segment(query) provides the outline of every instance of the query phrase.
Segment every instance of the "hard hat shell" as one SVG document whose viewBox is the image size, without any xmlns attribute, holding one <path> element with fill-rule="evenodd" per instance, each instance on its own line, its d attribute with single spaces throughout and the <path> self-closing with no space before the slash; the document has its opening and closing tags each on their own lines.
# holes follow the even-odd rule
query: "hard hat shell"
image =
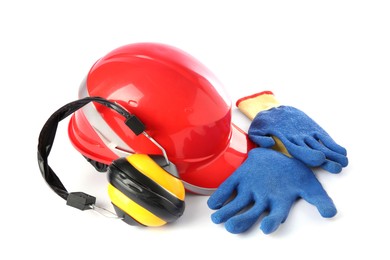
<svg viewBox="0 0 390 260">
<path fill-rule="evenodd" d="M 97 61 L 90 70 L 80 87 L 79 97 L 99 96 L 118 103 L 131 113 L 136 115 L 146 126 L 146 132 L 156 140 L 165 150 L 170 161 L 175 164 L 187 190 L 199 194 L 210 194 L 245 160 L 247 153 L 253 146 L 245 133 L 231 122 L 231 101 L 227 98 L 222 85 L 213 73 L 192 56 L 175 47 L 158 43 L 136 43 L 120 47 L 112 51 Z M 109 164 L 119 157 L 126 156 L 132 153 L 161 154 L 160 150 L 144 135 L 137 136 L 124 124 L 122 116 L 106 107 L 92 103 L 74 113 L 69 123 L 68 132 L 71 141 L 78 151 L 88 158 L 104 164 Z"/>
</svg>

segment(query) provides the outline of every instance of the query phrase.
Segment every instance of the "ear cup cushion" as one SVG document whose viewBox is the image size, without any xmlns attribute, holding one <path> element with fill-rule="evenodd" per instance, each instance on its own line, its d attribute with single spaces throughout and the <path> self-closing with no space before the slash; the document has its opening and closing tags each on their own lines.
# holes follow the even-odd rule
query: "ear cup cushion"
<svg viewBox="0 0 390 260">
<path fill-rule="evenodd" d="M 133 205 L 134 203 L 138 205 L 166 222 L 173 222 L 183 214 L 185 206 L 185 202 L 177 197 L 176 196 L 138 170 L 125 158 L 121 158 L 114 161 L 109 167 L 108 176 L 110 184 L 123 194 L 130 200 L 125 203 L 121 202 L 125 198 L 122 196 L 114 196 L 114 201 L 111 199 L 116 206 L 120 207 L 126 212 L 131 212 L 138 211 L 140 210 L 133 210 L 138 207 Z M 170 179 L 177 179 L 168 173 Z M 162 167 L 157 166 L 162 170 Z M 122 207 L 129 207 L 128 209 Z"/>
</svg>

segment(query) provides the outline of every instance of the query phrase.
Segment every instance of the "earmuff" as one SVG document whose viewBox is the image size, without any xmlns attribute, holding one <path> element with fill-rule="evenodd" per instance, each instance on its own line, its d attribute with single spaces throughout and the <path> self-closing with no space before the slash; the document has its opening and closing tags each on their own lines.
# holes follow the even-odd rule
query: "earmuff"
<svg viewBox="0 0 390 260">
<path fill-rule="evenodd" d="M 59 122 L 79 109 L 91 102 L 99 103 L 114 110 L 123 116 L 125 124 L 137 135 L 143 134 L 152 142 L 161 149 L 163 155 L 134 154 L 114 160 L 108 167 L 108 194 L 118 217 L 130 225 L 153 226 L 160 226 L 176 220 L 183 214 L 185 207 L 185 191 L 183 183 L 179 180 L 176 166 L 169 161 L 165 151 L 161 145 L 145 132 L 145 125 L 134 115 L 129 113 L 122 107 L 110 101 L 100 97 L 88 97 L 68 103 L 52 114 L 43 127 L 40 133 L 38 143 L 38 164 L 43 177 L 53 191 L 66 201 L 67 205 L 83 210 L 95 208 L 96 198 L 83 192 L 73 192 L 69 193 L 48 163 L 48 157 L 52 147 Z"/>
</svg>

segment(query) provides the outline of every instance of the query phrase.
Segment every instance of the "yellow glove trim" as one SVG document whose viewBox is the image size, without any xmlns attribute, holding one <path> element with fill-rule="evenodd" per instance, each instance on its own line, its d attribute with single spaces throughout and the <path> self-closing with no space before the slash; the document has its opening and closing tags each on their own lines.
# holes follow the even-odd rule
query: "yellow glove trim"
<svg viewBox="0 0 390 260">
<path fill-rule="evenodd" d="M 251 120 L 253 120 L 258 113 L 267 110 L 271 109 L 271 108 L 280 106 L 280 102 L 276 99 L 271 91 L 265 91 L 256 94 L 239 99 L 236 103 L 237 106 L 241 112 L 245 115 Z"/>
<path fill-rule="evenodd" d="M 280 139 L 275 136 L 272 136 L 273 140 L 274 138 L 275 144 L 272 148 L 274 150 L 282 153 L 291 158 L 292 157 L 289 153 L 284 145 Z"/>
<path fill-rule="evenodd" d="M 242 113 L 246 116 L 252 121 L 258 113 L 264 111 L 268 110 L 272 108 L 277 107 L 281 105 L 277 99 L 276 99 L 271 91 L 265 91 L 256 94 L 241 98 L 236 103 L 236 105 Z M 280 139 L 274 136 L 271 137 L 275 140 L 275 144 L 272 149 L 282 153 L 287 156 L 292 157 L 287 150 Z"/>
</svg>

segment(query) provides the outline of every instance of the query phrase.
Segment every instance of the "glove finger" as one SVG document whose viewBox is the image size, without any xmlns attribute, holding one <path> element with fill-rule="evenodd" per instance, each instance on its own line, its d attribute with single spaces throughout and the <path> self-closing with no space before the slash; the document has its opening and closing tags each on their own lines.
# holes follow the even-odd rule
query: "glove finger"
<svg viewBox="0 0 390 260">
<path fill-rule="evenodd" d="M 263 201 L 256 201 L 254 205 L 249 209 L 243 213 L 235 216 L 231 218 L 225 223 L 225 229 L 231 233 L 236 234 L 244 232 L 254 225 L 261 215 L 263 214 L 267 207 L 265 200 L 261 200 Z"/>
<path fill-rule="evenodd" d="M 320 167 L 325 170 L 331 173 L 332 173 L 336 174 L 341 172 L 342 170 L 342 165 L 333 161 L 327 160 L 320 166 Z"/>
<path fill-rule="evenodd" d="M 226 204 L 224 206 L 210 216 L 212 220 L 215 224 L 219 224 L 225 222 L 232 217 L 247 207 L 251 205 L 252 201 L 253 202 L 251 197 L 249 194 L 245 194 L 239 193 L 233 200 Z"/>
<path fill-rule="evenodd" d="M 234 193 L 238 183 L 237 182 L 233 175 L 232 175 L 224 181 L 218 188 L 209 198 L 207 201 L 207 204 L 210 209 L 218 209 L 222 207 L 230 198 L 233 194 Z M 239 170 L 238 168 L 237 171 Z"/>
<path fill-rule="evenodd" d="M 324 153 L 324 154 L 328 160 L 333 161 L 339 164 L 343 167 L 347 166 L 348 164 L 348 160 L 345 154 L 339 153 L 325 146 L 321 140 L 317 140 L 313 137 L 309 137 L 305 139 L 305 141 L 308 145 L 309 146 L 313 148 Z"/>
<path fill-rule="evenodd" d="M 303 139 L 299 138 L 291 141 L 284 137 L 281 137 L 283 138 L 278 137 L 282 142 L 285 146 L 288 152 L 295 158 L 301 161 L 307 165 L 311 167 L 315 167 L 319 166 L 323 164 L 325 160 L 325 156 L 322 152 L 315 150 L 314 150 L 307 146 Z"/>
<path fill-rule="evenodd" d="M 269 136 L 254 135 L 250 134 L 252 135 L 249 135 L 250 139 L 256 144 L 261 147 L 267 148 L 271 147 L 275 145 L 275 142 L 273 138 Z"/>
<path fill-rule="evenodd" d="M 339 145 L 328 135 L 317 133 L 316 136 L 316 138 L 320 141 L 327 147 L 331 150 L 339 154 L 346 156 L 347 154 L 347 152 L 345 148 Z"/>
<path fill-rule="evenodd" d="M 337 214 L 337 210 L 332 200 L 328 195 L 320 183 L 313 174 L 310 178 L 307 178 L 303 185 L 301 193 L 300 192 L 301 197 L 311 204 L 317 207 L 318 210 L 322 217 L 327 218 L 331 218 Z"/>
<path fill-rule="evenodd" d="M 266 234 L 269 234 L 275 231 L 287 218 L 291 208 L 294 201 L 292 200 L 288 200 L 290 201 L 282 201 L 284 202 L 279 201 L 275 202 L 271 208 L 269 215 L 264 218 L 261 223 L 260 229 Z"/>
</svg>

